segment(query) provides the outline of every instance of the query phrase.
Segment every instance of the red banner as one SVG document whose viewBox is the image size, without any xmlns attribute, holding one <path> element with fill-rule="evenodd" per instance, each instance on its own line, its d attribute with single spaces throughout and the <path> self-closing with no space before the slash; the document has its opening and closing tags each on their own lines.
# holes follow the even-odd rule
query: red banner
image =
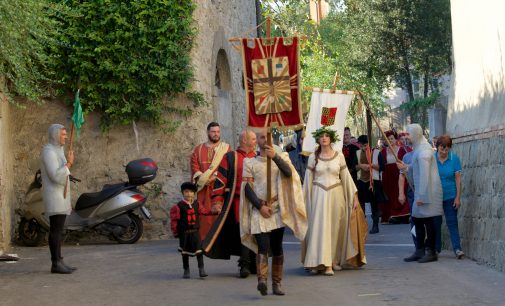
<svg viewBox="0 0 505 306">
<path fill-rule="evenodd" d="M 246 106 L 247 126 L 254 128 L 261 128 L 273 126 L 294 128 L 303 125 L 302 110 L 300 100 L 299 49 L 297 37 L 287 39 L 282 37 L 276 37 L 268 40 L 263 38 L 254 38 L 253 46 L 249 47 L 250 39 L 242 38 L 242 49 L 244 76 L 246 91 Z"/>
</svg>

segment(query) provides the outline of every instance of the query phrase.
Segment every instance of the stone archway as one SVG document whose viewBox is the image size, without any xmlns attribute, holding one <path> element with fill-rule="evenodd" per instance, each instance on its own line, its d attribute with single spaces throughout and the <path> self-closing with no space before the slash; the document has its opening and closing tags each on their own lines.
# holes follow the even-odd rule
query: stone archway
<svg viewBox="0 0 505 306">
<path fill-rule="evenodd" d="M 216 64 L 214 68 L 213 99 L 214 113 L 214 117 L 221 127 L 221 138 L 226 142 L 231 144 L 233 148 L 235 146 L 234 135 L 234 130 L 232 112 L 232 105 L 231 92 L 232 88 L 231 77 L 231 73 L 227 55 L 225 49 L 219 49 L 216 59 Z"/>
</svg>

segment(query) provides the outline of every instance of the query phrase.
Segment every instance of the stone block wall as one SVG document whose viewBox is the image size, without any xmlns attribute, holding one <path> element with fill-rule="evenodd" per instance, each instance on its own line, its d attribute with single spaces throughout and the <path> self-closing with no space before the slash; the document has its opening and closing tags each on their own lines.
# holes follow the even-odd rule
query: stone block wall
<svg viewBox="0 0 505 306">
<path fill-rule="evenodd" d="M 505 170 L 505 155 L 502 150 L 505 146 L 505 135 L 456 143 L 452 148 L 460 157 L 462 164 L 462 205 L 458 213 L 459 226 L 463 250 L 469 257 L 505 272 L 505 214 L 505 181 L 503 177 Z M 445 240 L 450 241 L 447 234 Z"/>
<path fill-rule="evenodd" d="M 74 143 L 75 161 L 72 171 L 73 175 L 83 180 L 81 183 L 71 185 L 71 197 L 74 205 L 79 193 L 99 191 L 103 185 L 128 180 L 123 167 L 131 160 L 146 157 L 150 157 L 158 162 L 159 170 L 156 180 L 144 186 L 144 191 L 150 195 L 147 205 L 153 213 L 154 221 L 146 223 L 144 239 L 155 239 L 168 237 L 167 227 L 170 205 L 178 199 L 180 182 L 190 179 L 189 159 L 192 147 L 205 138 L 203 122 L 213 119 L 200 111 L 190 118 L 173 118 L 183 120 L 182 124 L 176 132 L 168 134 L 161 132 L 159 128 L 140 121 L 135 125 L 136 137 L 133 125 L 116 127 L 104 134 L 100 129 L 100 114 L 93 113 L 86 116 L 80 139 Z M 25 193 L 35 173 L 40 166 L 40 153 L 43 146 L 47 141 L 47 129 L 51 123 L 61 123 L 69 129 L 72 108 L 59 101 L 48 101 L 40 106 L 31 104 L 25 109 L 11 108 L 12 122 L 12 129 L 17 133 L 12 140 L 15 163 L 13 167 L 16 205 L 21 205 L 25 198 Z M 191 102 L 180 99 L 179 104 L 185 104 Z"/>
</svg>

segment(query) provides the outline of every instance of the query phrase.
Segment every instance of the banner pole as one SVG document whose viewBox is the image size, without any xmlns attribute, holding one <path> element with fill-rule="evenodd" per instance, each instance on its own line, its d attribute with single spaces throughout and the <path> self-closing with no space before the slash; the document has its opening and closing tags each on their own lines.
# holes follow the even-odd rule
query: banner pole
<svg viewBox="0 0 505 306">
<path fill-rule="evenodd" d="M 271 181 L 271 158 L 267 156 L 267 199 L 266 197 L 267 206 L 270 207 L 271 195 L 272 190 Z M 271 20 L 270 16 L 267 16 L 266 21 L 266 36 L 267 40 L 271 38 Z M 272 146 L 272 130 L 270 124 L 268 124 L 267 131 L 267 144 L 268 146 Z"/>
<path fill-rule="evenodd" d="M 382 134 L 384 139 L 387 143 L 390 149 L 392 145 L 385 133 L 381 127 L 377 119 L 371 110 L 371 109 L 368 103 L 364 98 L 363 94 L 359 90 L 358 93 L 366 108 L 371 117 L 374 121 Z M 392 153 L 395 158 L 396 162 L 402 162 L 398 157 L 396 153 L 392 149 L 391 151 Z M 409 180 L 407 175 L 405 175 L 405 178 L 411 189 L 414 190 L 412 183 Z"/>
</svg>

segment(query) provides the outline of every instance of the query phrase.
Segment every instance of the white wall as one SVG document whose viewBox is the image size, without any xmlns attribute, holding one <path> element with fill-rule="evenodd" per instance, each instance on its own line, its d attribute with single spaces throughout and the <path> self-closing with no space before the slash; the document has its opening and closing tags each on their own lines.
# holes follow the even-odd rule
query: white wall
<svg viewBox="0 0 505 306">
<path fill-rule="evenodd" d="M 501 0 L 468 1 L 460 0 L 452 0 L 451 4 L 454 65 L 452 89 L 449 100 L 447 130 L 451 135 L 464 135 L 472 131 L 480 130 L 505 124 L 505 79 L 504 75 L 505 67 L 505 20 L 504 16 L 505 8 L 505 1 Z"/>
</svg>

